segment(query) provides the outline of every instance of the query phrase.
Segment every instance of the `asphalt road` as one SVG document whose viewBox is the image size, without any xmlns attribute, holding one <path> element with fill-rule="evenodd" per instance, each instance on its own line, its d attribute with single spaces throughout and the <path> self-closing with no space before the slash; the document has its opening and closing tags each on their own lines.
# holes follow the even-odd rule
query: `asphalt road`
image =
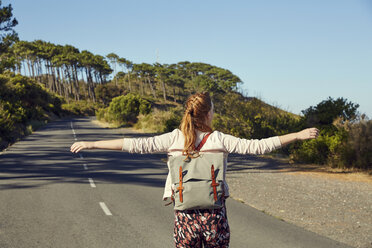
<svg viewBox="0 0 372 248">
<path fill-rule="evenodd" d="M 130 154 L 119 151 L 95 150 L 84 151 L 78 154 L 73 154 L 68 150 L 74 141 L 112 139 L 120 138 L 126 136 L 139 137 L 139 134 L 122 134 L 117 130 L 104 129 L 92 124 L 88 118 L 60 120 L 49 124 L 23 140 L 15 144 L 0 155 L 0 248 L 87 247 L 157 247 L 162 248 L 173 247 L 173 212 L 171 206 L 165 207 L 162 197 L 167 171 L 165 154 L 154 154 L 150 155 Z M 227 209 L 231 231 L 231 247 L 266 247 L 285 248 L 314 247 L 321 248 L 350 247 L 274 218 L 232 199 L 227 200 Z"/>
</svg>

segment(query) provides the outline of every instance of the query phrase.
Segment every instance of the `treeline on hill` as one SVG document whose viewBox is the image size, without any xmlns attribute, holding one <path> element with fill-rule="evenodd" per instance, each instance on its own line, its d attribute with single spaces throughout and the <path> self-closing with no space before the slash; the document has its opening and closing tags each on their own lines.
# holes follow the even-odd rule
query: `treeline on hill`
<svg viewBox="0 0 372 248">
<path fill-rule="evenodd" d="M 94 90 L 96 85 L 104 85 L 108 80 L 108 76 L 114 71 L 114 81 L 116 87 L 119 81 L 125 82 L 127 91 L 151 96 L 155 99 L 160 97 L 165 101 L 169 99 L 175 101 L 180 100 L 192 90 L 198 90 L 202 88 L 206 90 L 216 91 L 236 89 L 237 85 L 242 81 L 228 70 L 202 63 L 181 62 L 176 64 L 161 64 L 157 63 L 152 65 L 144 63 L 136 64 L 113 53 L 106 56 L 95 55 L 86 50 L 81 51 L 70 45 L 61 46 L 40 40 L 31 42 L 25 41 L 17 41 L 3 54 L 4 58 L 11 62 L 10 68 L 17 73 L 27 75 L 40 83 L 44 83 L 46 88 L 65 97 L 67 101 L 71 99 L 76 100 L 89 99 L 96 103 L 97 97 Z M 117 66 L 123 69 L 117 73 Z M 113 68 L 111 69 L 109 62 Z"/>
<path fill-rule="evenodd" d="M 59 116 L 65 109 L 76 114 L 96 114 L 98 119 L 113 123 L 117 126 L 131 125 L 154 132 L 166 132 L 178 127 L 183 113 L 182 103 L 186 100 L 187 96 L 195 92 L 209 91 L 215 104 L 215 117 L 212 125 L 220 131 L 244 138 L 262 138 L 301 130 L 306 127 L 315 126 L 322 130 L 319 139 L 295 143 L 282 149 L 286 153 L 294 160 L 313 163 L 328 164 L 335 167 L 354 167 L 369 170 L 372 166 L 372 122 L 357 113 L 358 105 L 341 98 L 335 100 L 330 98 L 303 111 L 304 116 L 298 116 L 269 105 L 254 97 L 247 97 L 238 92 L 238 87 L 241 82 L 239 78 L 228 70 L 204 63 L 193 63 L 186 61 L 173 64 L 136 64 L 113 53 L 106 56 L 96 55 L 86 50 L 81 51 L 70 45 L 58 45 L 40 40 L 32 41 L 20 41 L 12 29 L 18 22 L 11 15 L 11 5 L 1 8 L 0 74 L 0 143 L 14 142 L 15 137 L 29 132 L 29 125 L 34 121 L 46 121 L 51 114 Z M 109 80 L 112 72 L 115 78 Z"/>
</svg>

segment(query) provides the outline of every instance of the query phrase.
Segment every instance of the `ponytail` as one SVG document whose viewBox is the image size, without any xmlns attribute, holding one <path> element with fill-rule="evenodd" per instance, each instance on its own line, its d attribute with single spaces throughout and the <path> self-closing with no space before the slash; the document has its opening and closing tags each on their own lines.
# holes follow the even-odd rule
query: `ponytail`
<svg viewBox="0 0 372 248">
<path fill-rule="evenodd" d="M 195 148 L 196 134 L 196 132 L 194 124 L 192 122 L 192 117 L 190 112 L 186 111 L 183 117 L 181 124 L 181 130 L 185 138 L 184 148 L 182 154 L 187 156 L 189 157 L 193 152 Z"/>
<path fill-rule="evenodd" d="M 194 158 L 195 147 L 196 137 L 196 130 L 204 132 L 211 132 L 212 128 L 206 124 L 206 121 L 208 113 L 211 109 L 211 100 L 208 92 L 204 93 L 197 93 L 189 97 L 187 101 L 186 100 L 185 112 L 183 116 L 180 128 L 185 138 L 184 148 L 182 154 L 190 158 Z"/>
</svg>

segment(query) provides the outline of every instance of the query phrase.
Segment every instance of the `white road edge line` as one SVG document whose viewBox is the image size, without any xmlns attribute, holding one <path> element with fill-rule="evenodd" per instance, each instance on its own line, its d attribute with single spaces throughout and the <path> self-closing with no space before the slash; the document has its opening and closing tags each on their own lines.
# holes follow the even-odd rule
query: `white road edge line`
<svg viewBox="0 0 372 248">
<path fill-rule="evenodd" d="M 96 186 L 92 178 L 89 178 L 89 182 L 91 187 L 94 188 L 96 188 Z"/>
<path fill-rule="evenodd" d="M 111 217 L 112 214 L 108 208 L 107 207 L 105 203 L 103 202 L 99 202 L 100 205 L 102 209 L 106 215 L 110 215 Z"/>
</svg>

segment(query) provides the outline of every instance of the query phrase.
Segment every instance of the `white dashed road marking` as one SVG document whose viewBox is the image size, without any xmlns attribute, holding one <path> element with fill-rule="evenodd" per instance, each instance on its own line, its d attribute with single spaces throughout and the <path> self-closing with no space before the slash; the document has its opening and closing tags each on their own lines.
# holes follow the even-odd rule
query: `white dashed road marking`
<svg viewBox="0 0 372 248">
<path fill-rule="evenodd" d="M 104 202 L 101 202 L 99 203 L 101 207 L 106 215 L 110 215 L 111 217 L 112 214 Z"/>
<path fill-rule="evenodd" d="M 96 186 L 92 178 L 89 178 L 89 182 L 91 187 L 94 188 L 96 188 Z"/>
<path fill-rule="evenodd" d="M 100 206 L 106 215 L 111 216 L 112 216 L 112 214 L 104 202 L 99 202 Z M 77 141 L 77 139 L 75 131 L 73 127 L 73 123 L 71 122 L 70 121 L 72 132 L 73 132 L 74 140 Z M 92 178 L 88 178 L 90 185 L 92 188 L 96 188 L 96 186 Z M 87 170 L 87 164 L 83 164 L 85 170 Z M 83 158 L 83 156 L 80 152 L 79 155 L 82 160 Z"/>
</svg>

